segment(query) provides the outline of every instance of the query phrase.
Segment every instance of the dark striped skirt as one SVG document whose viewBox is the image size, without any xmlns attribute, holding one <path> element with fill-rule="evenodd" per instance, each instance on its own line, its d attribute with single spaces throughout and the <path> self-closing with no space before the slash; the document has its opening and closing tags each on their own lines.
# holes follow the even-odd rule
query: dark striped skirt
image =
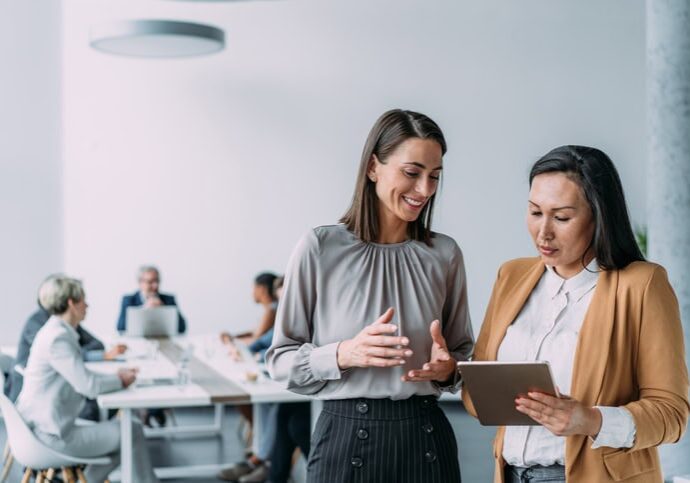
<svg viewBox="0 0 690 483">
<path fill-rule="evenodd" d="M 313 433 L 307 471 L 307 483 L 369 482 L 384 483 L 456 483 L 461 482 L 456 439 L 449 422 L 433 396 L 414 396 L 405 400 L 393 401 L 389 399 L 354 399 L 326 401 Z"/>
</svg>

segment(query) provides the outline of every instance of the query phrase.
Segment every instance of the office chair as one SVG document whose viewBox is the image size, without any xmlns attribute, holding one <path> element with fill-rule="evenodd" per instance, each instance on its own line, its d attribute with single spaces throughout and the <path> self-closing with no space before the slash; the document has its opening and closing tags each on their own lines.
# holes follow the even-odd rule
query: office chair
<svg viewBox="0 0 690 483">
<path fill-rule="evenodd" d="M 90 458 L 75 457 L 63 454 L 47 446 L 36 437 L 21 416 L 12 402 L 2 393 L 0 397 L 0 406 L 4 418 L 7 435 L 7 439 L 11 453 L 8 457 L 14 459 L 26 467 L 22 483 L 28 483 L 32 475 L 32 469 L 37 471 L 36 483 L 42 483 L 47 473 L 52 474 L 55 468 L 61 468 L 68 482 L 75 482 L 71 467 L 81 465 L 105 465 L 111 462 L 110 457 Z M 7 463 L 0 481 L 4 481 L 10 471 Z M 77 468 L 76 473 L 80 481 L 86 481 L 81 470 Z M 2 377 L 0 383 L 4 383 L 4 377 Z M 10 459 L 9 466 L 13 463 Z"/>
</svg>

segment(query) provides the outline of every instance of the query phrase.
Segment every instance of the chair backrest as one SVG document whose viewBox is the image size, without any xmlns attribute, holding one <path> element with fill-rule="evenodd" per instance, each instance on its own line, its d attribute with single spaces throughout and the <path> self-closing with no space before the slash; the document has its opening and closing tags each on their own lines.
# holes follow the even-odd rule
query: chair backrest
<svg viewBox="0 0 690 483">
<path fill-rule="evenodd" d="M 0 353 L 0 371 L 4 374 L 8 374 L 11 369 L 14 359 L 10 356 L 1 352 Z"/>
<path fill-rule="evenodd" d="M 0 405 L 4 418 L 8 442 L 13 456 L 18 462 L 27 467 L 34 469 L 56 468 L 64 466 L 70 466 L 78 464 L 107 464 L 111 461 L 109 457 L 97 458 L 77 458 L 62 454 L 50 448 L 40 441 L 28 426 L 10 399 L 0 393 Z"/>
</svg>

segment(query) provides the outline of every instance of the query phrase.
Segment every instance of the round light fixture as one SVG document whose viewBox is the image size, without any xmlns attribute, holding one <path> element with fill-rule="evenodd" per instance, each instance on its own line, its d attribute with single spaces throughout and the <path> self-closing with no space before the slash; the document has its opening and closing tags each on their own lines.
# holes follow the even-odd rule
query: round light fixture
<svg viewBox="0 0 690 483">
<path fill-rule="evenodd" d="M 163 58 L 196 56 L 214 53 L 224 49 L 225 35 L 223 30 L 209 25 L 187 22 L 163 20 L 130 20 L 107 23 L 92 28 L 90 34 L 90 45 L 97 50 L 111 54 L 138 57 L 154 57 Z"/>
</svg>

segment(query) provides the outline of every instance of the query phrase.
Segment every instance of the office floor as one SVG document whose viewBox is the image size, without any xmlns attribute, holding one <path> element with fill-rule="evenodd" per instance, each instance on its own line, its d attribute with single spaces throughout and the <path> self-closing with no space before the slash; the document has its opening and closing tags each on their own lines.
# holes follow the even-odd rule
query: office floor
<svg viewBox="0 0 690 483">
<path fill-rule="evenodd" d="M 237 430 L 240 416 L 230 407 L 226 407 L 223 437 L 213 437 L 178 439 L 149 439 L 149 448 L 155 466 L 164 466 L 187 464 L 201 465 L 206 464 L 231 463 L 242 459 L 243 453 L 239 443 Z M 493 473 L 493 460 L 491 454 L 491 442 L 494 432 L 493 428 L 482 427 L 458 405 L 444 402 L 443 407 L 453 427 L 459 444 L 462 477 L 464 483 L 476 483 L 491 482 Z M 179 425 L 199 423 L 212 420 L 212 408 L 194 408 L 174 410 Z M 305 466 L 303 460 L 296 466 L 293 476 L 295 483 L 305 482 Z M 9 483 L 21 482 L 21 468 L 15 464 L 8 479 Z M 4 447 L 6 436 L 4 425 L 0 423 L 0 444 Z M 204 483 L 219 482 L 214 478 L 200 478 L 191 480 L 195 483 Z M 170 483 L 182 483 L 190 480 L 164 480 Z"/>
</svg>

